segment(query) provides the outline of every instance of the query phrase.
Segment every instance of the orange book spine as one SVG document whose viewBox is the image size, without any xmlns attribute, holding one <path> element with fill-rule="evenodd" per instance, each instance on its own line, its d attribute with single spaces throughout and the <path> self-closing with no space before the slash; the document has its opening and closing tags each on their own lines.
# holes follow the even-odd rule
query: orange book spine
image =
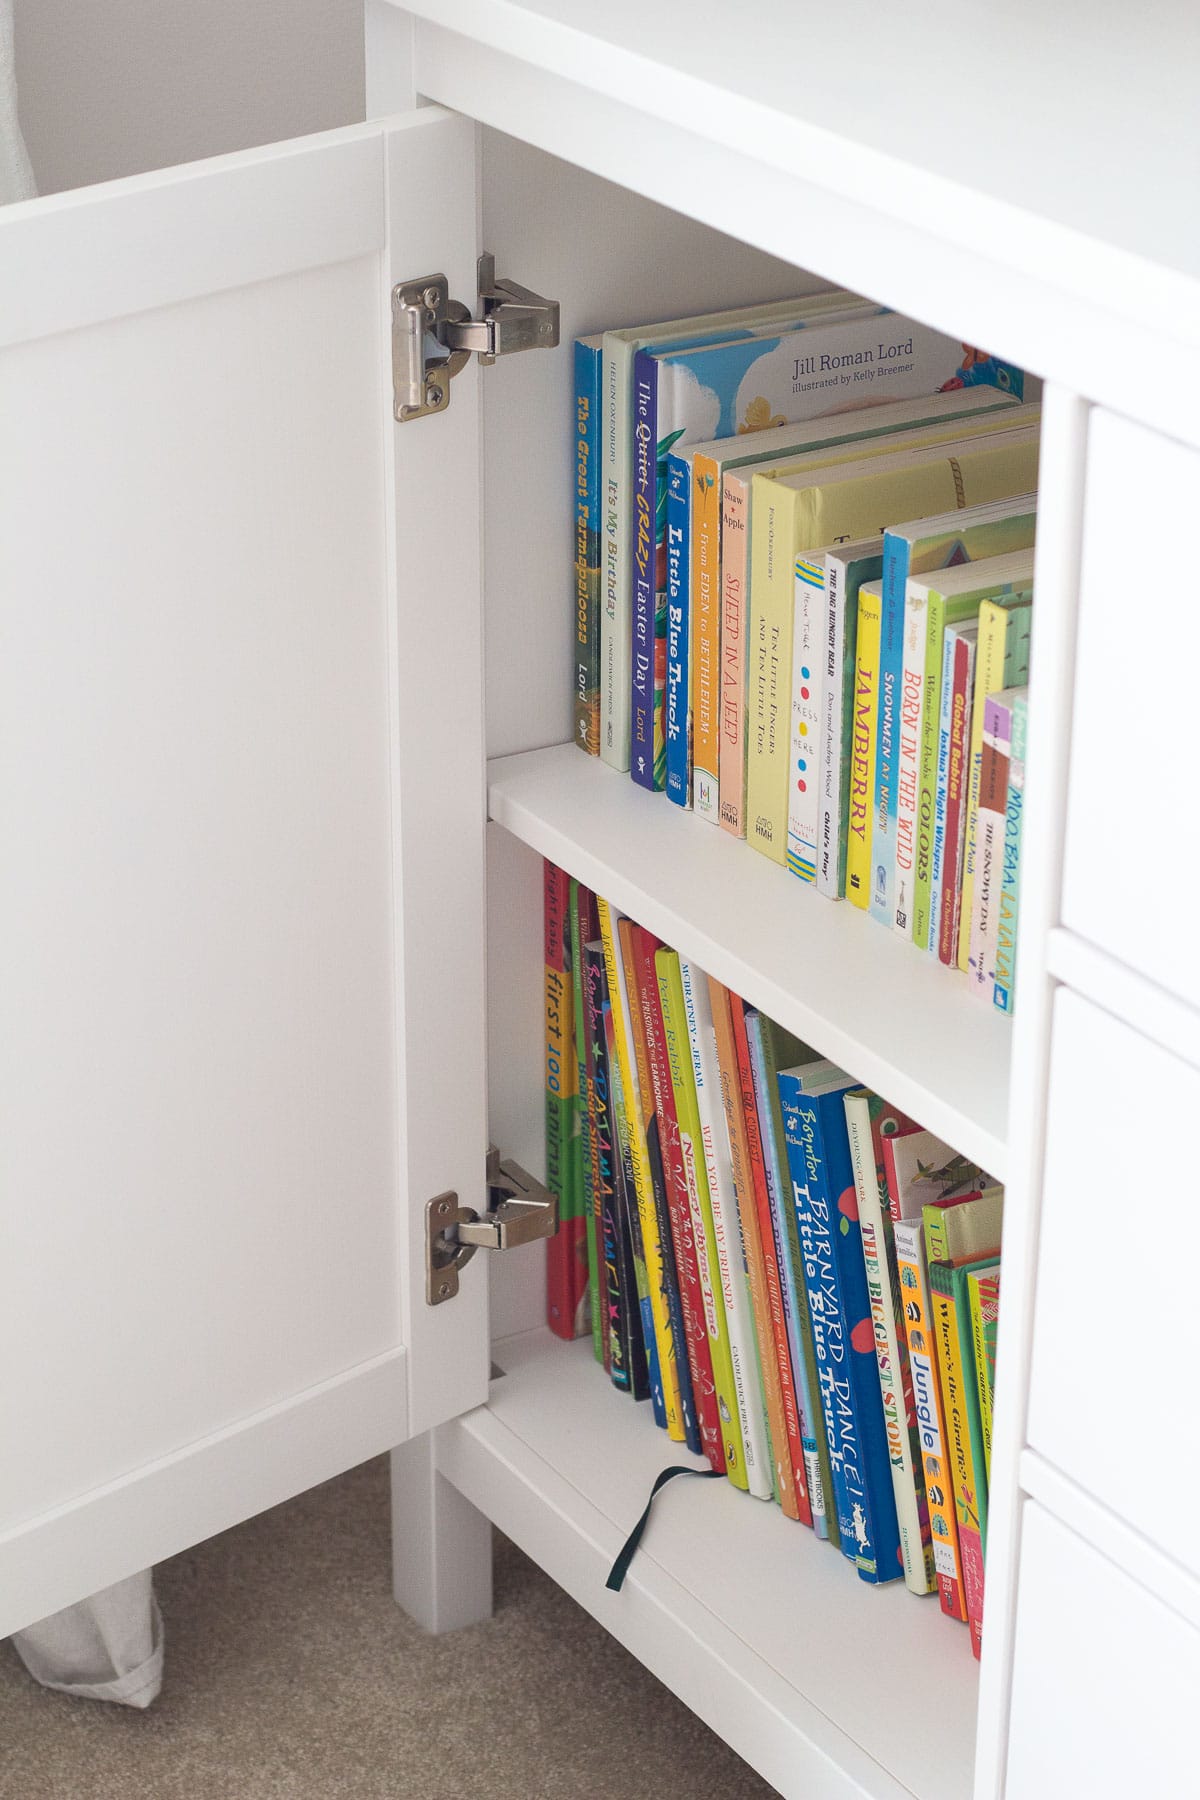
<svg viewBox="0 0 1200 1800">
<path fill-rule="evenodd" d="M 754 1320 L 778 1498 L 785 1515 L 798 1520 L 802 1517 L 796 1486 L 774 1340 L 747 1131 L 747 1117 L 737 1055 L 732 1009 L 734 997 L 710 976 L 709 983 L 723 1103 L 729 1135 L 736 1204 L 742 1228 L 752 1313 Z"/>
</svg>

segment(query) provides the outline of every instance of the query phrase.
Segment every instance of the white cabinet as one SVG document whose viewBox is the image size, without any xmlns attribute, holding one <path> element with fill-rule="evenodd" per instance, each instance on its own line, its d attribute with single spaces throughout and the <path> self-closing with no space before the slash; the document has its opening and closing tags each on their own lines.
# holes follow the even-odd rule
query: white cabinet
<svg viewBox="0 0 1200 1800">
<path fill-rule="evenodd" d="M 434 1627 L 478 1617 L 488 1606 L 488 1519 L 494 1519 L 787 1795 L 1000 1800 L 1046 1726 L 1028 1698 L 1039 1669 L 1025 1624 L 1027 1495 L 1040 1467 L 1025 1448 L 1053 991 L 1060 980 L 1122 997 L 1091 949 L 1059 930 L 1089 402 L 1184 440 L 1200 420 L 1199 287 L 1180 219 L 1197 144 L 1182 25 L 1174 58 L 1150 29 L 1121 57 L 1098 34 L 1064 85 L 1054 22 L 1024 22 L 967 83 L 939 85 L 939 118 L 846 110 L 799 71 L 886 41 L 894 79 L 925 83 L 957 53 L 954 23 L 866 4 L 850 39 L 844 11 L 795 18 L 760 0 L 707 34 L 681 4 L 589 10 L 565 0 L 425 0 L 408 13 L 371 0 L 371 95 L 387 122 L 27 205 L 0 219 L 0 480 L 3 1178 L 0 1188 L 0 1632 L 395 1445 L 398 1593 Z M 456 374 L 445 414 L 398 427 L 391 418 L 389 296 L 394 282 L 445 270 L 453 297 L 470 302 L 481 247 L 512 277 L 562 302 L 562 334 L 844 282 L 1019 362 L 1047 379 L 1019 1006 L 1011 1025 L 893 936 L 578 754 L 570 744 L 569 356 L 535 354 Z M 1009 1195 L 984 1668 L 928 1601 L 866 1589 L 810 1536 L 714 1482 L 669 1489 L 620 1596 L 602 1578 L 667 1451 L 647 1421 L 576 1353 L 545 1338 L 537 1252 L 491 1270 L 495 1377 L 489 1388 L 488 1274 L 478 1256 L 450 1304 L 424 1302 L 424 1203 L 445 1189 L 480 1205 L 487 1137 L 535 1167 L 541 1158 L 540 854 L 548 854 L 1006 1180 Z M 1142 123 L 1133 191 L 1128 141 L 1088 123 L 1105 99 Z M 1076 1531 L 1105 1534 L 1103 1492 L 1064 1502 Z M 1072 882 L 1087 884 L 1091 845 L 1072 839 Z M 1192 1031 L 1185 989 L 1169 1029 Z M 1054 154 L 1073 130 L 1090 154 Z M 1149 1645 L 1158 1614 L 1133 1609 Z"/>
</svg>

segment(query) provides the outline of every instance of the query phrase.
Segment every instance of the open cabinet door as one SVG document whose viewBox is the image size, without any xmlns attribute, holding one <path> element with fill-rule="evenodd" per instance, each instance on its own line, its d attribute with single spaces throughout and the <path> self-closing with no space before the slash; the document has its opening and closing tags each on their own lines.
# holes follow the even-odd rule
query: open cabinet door
<svg viewBox="0 0 1200 1800">
<path fill-rule="evenodd" d="M 424 1305 L 424 1202 L 444 1189 L 484 1208 L 483 811 L 477 372 L 458 373 L 448 412 L 399 427 L 392 420 L 389 296 L 393 282 L 445 270 L 455 297 L 475 298 L 476 152 L 472 125 L 434 110 L 15 207 L 0 216 L 0 1590 L 0 1636 L 458 1413 L 486 1396 L 486 1258 L 477 1258 L 452 1305 Z"/>
</svg>

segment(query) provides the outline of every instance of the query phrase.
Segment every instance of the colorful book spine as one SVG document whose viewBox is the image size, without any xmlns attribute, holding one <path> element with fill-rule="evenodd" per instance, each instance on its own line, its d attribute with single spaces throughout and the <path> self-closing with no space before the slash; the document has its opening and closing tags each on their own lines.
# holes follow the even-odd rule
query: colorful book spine
<svg viewBox="0 0 1200 1800">
<path fill-rule="evenodd" d="M 628 930 L 628 921 L 619 920 L 609 902 L 598 898 L 597 909 L 613 1016 L 618 1091 L 628 1135 L 633 1199 L 645 1276 L 645 1293 L 638 1287 L 648 1354 L 653 1340 L 661 1390 L 662 1422 L 672 1439 L 683 1441 L 677 1353 L 666 1296 L 667 1286 L 647 1141 L 627 973 L 621 937 L 622 925 Z M 644 1323 L 647 1306 L 651 1323 Z"/>
<path fill-rule="evenodd" d="M 721 528 L 722 486 L 720 465 L 709 456 L 698 454 L 692 459 L 691 472 L 689 557 L 691 630 L 692 800 L 695 815 L 715 824 L 719 822 L 719 781 L 721 673 Z"/>
<path fill-rule="evenodd" d="M 826 898 L 841 899 L 846 891 L 848 807 L 853 740 L 859 590 L 864 582 L 878 581 L 882 572 L 881 539 L 848 547 L 845 554 L 837 547 L 825 552 L 825 626 L 822 723 L 817 887 Z"/>
<path fill-rule="evenodd" d="M 710 977 L 709 988 L 717 1049 L 722 1100 L 725 1113 L 734 1176 L 735 1198 L 742 1229 L 747 1282 L 760 1357 L 760 1370 L 767 1413 L 776 1498 L 786 1516 L 799 1520 L 802 1515 L 789 1448 L 789 1441 L 765 1275 L 764 1258 L 748 1144 L 746 1106 L 735 1042 L 732 1008 L 735 996 Z"/>
<path fill-rule="evenodd" d="M 588 1328 L 587 1221 L 583 1213 L 578 1096 L 579 1088 L 574 1036 L 570 951 L 570 880 L 566 873 L 547 860 L 544 864 L 544 1014 L 545 1124 L 547 1185 L 558 1201 L 558 1229 L 547 1245 L 547 1319 L 550 1329 L 567 1340 L 584 1334 Z"/>
<path fill-rule="evenodd" d="M 689 567 L 691 490 L 690 458 L 674 454 L 667 458 L 665 546 L 666 558 L 666 681 L 664 719 L 665 751 L 665 789 L 669 799 L 686 809 L 691 806 L 691 747 L 692 735 L 690 695 L 691 639 L 691 587 Z"/>
<path fill-rule="evenodd" d="M 779 1381 L 786 1441 L 785 1451 L 792 1469 L 799 1521 L 811 1526 L 813 1519 L 801 1423 L 783 1300 L 783 1278 L 777 1253 L 767 1181 L 765 1156 L 756 1100 L 745 1003 L 739 996 L 730 996 L 730 1013 L 743 1112 L 749 1172 L 761 1248 L 769 1323 Z"/>
<path fill-rule="evenodd" d="M 996 1254 L 1002 1240 L 1004 1192 L 1001 1187 L 993 1185 L 982 1190 L 931 1201 L 922 1205 L 921 1214 L 929 1260 L 957 1265 L 978 1261 Z"/>
<path fill-rule="evenodd" d="M 662 789 L 666 753 L 655 724 L 661 716 L 659 702 L 665 675 L 665 633 L 660 639 L 656 615 L 658 583 L 657 556 L 657 496 L 658 474 L 657 437 L 657 362 L 651 353 L 639 352 L 634 364 L 634 460 L 632 546 L 632 617 L 630 774 L 635 781 L 653 792 Z M 663 650 L 660 668 L 659 643 Z"/>
<path fill-rule="evenodd" d="M 751 477 L 728 471 L 723 482 L 721 547 L 721 675 L 719 713 L 719 824 L 734 837 L 745 837 L 745 813 L 748 591 L 749 583 L 749 526 Z"/>
<path fill-rule="evenodd" d="M 906 583 L 900 686 L 900 711 L 897 748 L 895 869 L 896 884 L 893 926 L 904 938 L 916 939 L 918 911 L 918 887 L 922 862 L 922 841 L 932 848 L 931 821 L 923 817 L 921 783 L 923 728 L 928 695 L 926 630 L 927 592 L 917 584 Z"/>
<path fill-rule="evenodd" d="M 1028 676 L 1031 608 L 1028 603 L 1012 606 L 985 599 L 980 606 L 966 783 L 966 806 L 957 951 L 957 966 L 965 972 L 969 967 L 982 769 L 986 703 L 991 695 Z"/>
<path fill-rule="evenodd" d="M 841 1547 L 866 1582 L 881 1583 L 904 1575 L 891 1477 L 843 1100 L 850 1079 L 828 1093 L 805 1095 L 798 1071 L 782 1071 L 778 1080 L 814 1339 Z"/>
<path fill-rule="evenodd" d="M 957 930 L 966 806 L 966 781 L 975 656 L 978 625 L 947 628 L 943 680 L 942 722 L 939 734 L 939 781 L 934 830 L 940 832 L 940 856 L 935 853 L 934 886 L 937 898 L 935 951 L 943 965 L 954 966 L 957 953 Z"/>
<path fill-rule="evenodd" d="M 1020 692 L 1014 696 L 1011 723 L 1011 743 L 1004 846 L 1004 866 L 999 909 L 992 1003 L 1000 1010 L 1012 1013 L 1015 988 L 1015 973 L 1027 727 L 1027 692 Z"/>
<path fill-rule="evenodd" d="M 831 1484 L 819 1394 L 816 1385 L 813 1339 L 791 1187 L 778 1086 L 780 1059 L 774 1043 L 779 1029 L 763 1015 L 748 1009 L 746 1019 L 756 1106 L 763 1149 L 773 1241 L 780 1274 L 784 1316 L 814 1530 L 821 1538 L 829 1535 L 825 1496 Z M 786 1054 L 792 1055 L 798 1047 L 792 1039 Z"/>
<path fill-rule="evenodd" d="M 972 1428 L 970 1394 L 974 1387 L 974 1368 L 962 1270 L 930 1260 L 928 1270 L 939 1377 L 947 1424 L 952 1479 L 957 1513 L 965 1595 L 973 1652 L 977 1658 L 981 1655 L 984 1603 L 984 1554 L 986 1538 L 986 1492 L 981 1461 L 977 1463 Z"/>
<path fill-rule="evenodd" d="M 979 1404 L 985 1480 L 990 1487 L 996 1345 L 998 1326 L 1000 1270 L 996 1268 L 968 1270 L 966 1282 L 971 1320 L 975 1373 Z"/>
<path fill-rule="evenodd" d="M 990 1005 L 994 980 L 1007 817 L 1012 711 L 1010 690 L 988 695 L 984 703 L 980 769 L 974 837 L 975 859 L 967 964 L 969 991 Z"/>
<path fill-rule="evenodd" d="M 860 1089 L 845 1096 L 844 1104 L 855 1184 L 887 1442 L 906 1585 L 918 1595 L 933 1591 L 935 1584 L 933 1554 L 907 1344 L 901 1325 L 902 1307 L 890 1216 L 883 1202 L 882 1138 L 910 1128 L 913 1122 L 887 1105 L 877 1096 Z"/>
<path fill-rule="evenodd" d="M 597 940 L 583 945 L 586 1021 L 589 1038 L 589 1103 L 594 1125 L 596 1147 L 597 1211 L 601 1259 L 601 1286 L 609 1353 L 609 1372 L 614 1385 L 623 1390 L 632 1390 L 634 1358 L 632 1340 L 631 1296 L 624 1283 L 625 1263 L 621 1240 L 618 1156 L 610 1088 L 604 1015 L 608 1002 L 602 944 Z"/>
<path fill-rule="evenodd" d="M 600 742 L 601 482 L 602 466 L 601 428 L 603 371 L 602 336 L 579 338 L 574 343 L 575 406 L 574 415 L 575 445 L 574 504 L 575 513 L 574 582 L 576 637 L 576 663 L 574 693 L 575 743 L 589 754 L 599 755 Z"/>
<path fill-rule="evenodd" d="M 881 607 L 881 587 L 877 581 L 859 586 L 848 801 L 845 897 L 859 909 L 868 909 L 871 883 L 873 812 L 872 800 L 878 708 L 878 683 Z"/>
<path fill-rule="evenodd" d="M 759 1350 L 750 1300 L 745 1249 L 735 1196 L 733 1166 L 723 1104 L 711 1001 L 706 977 L 686 960 L 681 960 L 680 970 L 709 1195 L 743 1450 L 743 1468 L 728 1468 L 729 1478 L 758 1498 L 770 1500 L 774 1493 L 768 1424 L 759 1363 Z"/>
<path fill-rule="evenodd" d="M 591 1101 L 593 1073 L 587 1019 L 583 945 L 595 936 L 597 926 L 596 901 L 590 890 L 571 879 L 569 901 L 574 1030 L 580 1098 L 581 1140 L 581 1161 L 583 1172 L 583 1203 L 586 1226 L 589 1304 L 594 1354 L 607 1370 L 611 1357 L 601 1287 L 602 1257 L 597 1205 L 599 1187 L 598 1152 L 594 1114 Z"/>
<path fill-rule="evenodd" d="M 661 1376 L 649 1302 L 649 1290 L 634 1189 L 629 1121 L 625 1113 L 621 1084 L 616 1067 L 616 1040 L 612 999 L 606 999 L 603 1018 L 609 1087 L 609 1108 L 614 1148 L 615 1217 L 620 1291 L 628 1318 L 630 1394 L 637 1401 L 650 1397 L 656 1423 L 665 1424 Z"/>
<path fill-rule="evenodd" d="M 880 597 L 880 630 L 877 745 L 872 796 L 873 839 L 870 911 L 879 923 L 893 926 L 895 905 L 901 711 L 904 639 L 904 606 L 910 546 L 905 536 L 885 532 Z"/>
<path fill-rule="evenodd" d="M 941 1608 L 948 1617 L 965 1622 L 967 1618 L 957 1520 L 946 1441 L 945 1423 L 935 1356 L 934 1331 L 921 1226 L 918 1220 L 901 1220 L 892 1224 L 909 1356 L 936 1575 Z"/>
<path fill-rule="evenodd" d="M 797 557 L 795 565 L 795 610 L 794 615 L 787 824 L 787 867 L 802 880 L 816 883 L 820 794 L 820 735 L 823 713 L 822 651 L 825 632 L 825 558 Z"/>
<path fill-rule="evenodd" d="M 628 400 L 633 348 L 616 333 L 605 336 L 602 358 L 602 511 L 600 657 L 600 759 L 622 772 L 629 768 L 630 702 L 631 562 L 628 537 L 629 526 L 628 495 L 632 448 Z"/>
<path fill-rule="evenodd" d="M 722 1451 L 722 1465 L 727 1474 L 742 1475 L 744 1454 L 712 1210 L 691 1053 L 680 960 L 675 950 L 662 948 L 655 955 L 668 1059 L 676 1108 L 712 1369 L 716 1395 Z"/>
<path fill-rule="evenodd" d="M 640 989 L 638 927 L 623 917 L 618 922 L 618 936 L 630 1012 L 631 1036 L 637 1075 L 638 1100 L 646 1146 L 646 1157 L 660 1258 L 661 1286 L 658 1291 L 659 1315 L 665 1310 L 669 1328 L 661 1340 L 660 1368 L 664 1370 L 664 1400 L 668 1413 L 668 1435 L 699 1454 L 701 1448 L 687 1350 L 680 1282 L 676 1265 L 666 1178 L 661 1149 L 660 1132 Z M 670 1372 L 673 1371 L 677 1404 L 673 1415 L 670 1406 Z"/>
<path fill-rule="evenodd" d="M 724 1471 L 723 1441 L 705 1319 L 704 1302 L 680 1134 L 673 1093 L 655 960 L 658 943 L 648 932 L 635 927 L 638 986 L 656 1113 L 660 1128 L 659 1140 L 682 1311 L 684 1334 L 700 1449 L 714 1468 Z"/>
</svg>

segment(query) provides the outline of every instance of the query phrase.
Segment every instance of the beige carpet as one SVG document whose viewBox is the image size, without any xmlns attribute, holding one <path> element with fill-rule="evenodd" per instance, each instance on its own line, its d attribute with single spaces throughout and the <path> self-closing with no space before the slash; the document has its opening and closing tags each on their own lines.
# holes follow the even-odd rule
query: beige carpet
<svg viewBox="0 0 1200 1800">
<path fill-rule="evenodd" d="M 433 1640 L 409 1624 L 390 1598 L 386 1463 L 367 1465 L 162 1566 L 157 1584 L 166 1626 L 166 1680 L 160 1701 L 145 1715 L 55 1696 L 29 1681 L 10 1646 L 0 1646 L 0 1795 L 5 1800 L 668 1800 L 769 1800 L 772 1791 L 510 1543 L 498 1540 L 495 1619 L 485 1625 Z"/>
</svg>

